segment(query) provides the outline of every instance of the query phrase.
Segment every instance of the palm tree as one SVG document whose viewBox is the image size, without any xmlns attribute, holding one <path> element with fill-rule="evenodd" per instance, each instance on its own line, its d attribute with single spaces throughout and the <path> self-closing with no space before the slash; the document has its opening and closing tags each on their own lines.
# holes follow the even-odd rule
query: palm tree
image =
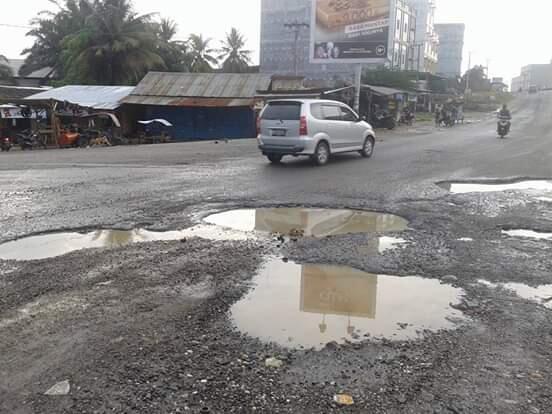
<svg viewBox="0 0 552 414">
<path fill-rule="evenodd" d="M 168 44 L 172 42 L 178 31 L 178 24 L 174 20 L 166 18 L 162 18 L 158 26 L 158 35 L 161 41 Z"/>
<path fill-rule="evenodd" d="M 63 46 L 63 42 L 66 37 L 75 33 L 80 30 L 85 24 L 87 17 L 93 13 L 93 4 L 87 0 L 66 0 L 64 5 L 54 0 L 49 1 L 59 7 L 57 12 L 44 11 L 39 13 L 37 17 L 31 23 L 35 28 L 28 32 L 27 36 L 35 38 L 33 46 L 24 50 L 22 54 L 29 54 L 25 62 L 20 71 L 21 75 L 27 75 L 37 70 L 50 67 L 61 79 L 64 75 Z"/>
<path fill-rule="evenodd" d="M 224 72 L 235 73 L 241 73 L 246 71 L 252 61 L 250 56 L 252 52 L 248 50 L 244 50 L 245 44 L 245 38 L 236 28 L 232 28 L 230 32 L 226 35 L 226 39 L 222 43 L 221 53 L 218 59 L 223 61 L 222 68 Z"/>
<path fill-rule="evenodd" d="M 157 26 L 156 34 L 159 42 L 158 51 L 164 62 L 167 70 L 174 72 L 190 72 L 190 57 L 188 51 L 188 45 L 186 42 L 175 40 L 174 39 L 178 31 L 178 26 L 172 19 L 161 19 L 160 23 Z"/>
<path fill-rule="evenodd" d="M 201 35 L 192 34 L 189 39 L 190 71 L 195 73 L 210 72 L 214 69 L 211 65 L 218 65 L 218 59 L 211 55 L 216 50 L 209 48 L 209 44 L 212 40 L 208 38 L 206 39 Z"/>
<path fill-rule="evenodd" d="M 86 20 L 84 27 L 76 33 L 65 38 L 62 44 L 64 48 L 63 56 L 67 81 L 78 83 L 96 83 L 113 85 L 120 84 L 135 84 L 150 70 L 165 67 L 163 60 L 159 55 L 157 48 L 158 42 L 151 15 L 138 15 L 134 11 L 130 0 L 95 0 L 93 4 L 93 12 Z"/>
<path fill-rule="evenodd" d="M 0 56 L 0 80 L 11 80 L 14 74 L 12 69 L 7 58 L 5 56 L 1 55 Z"/>
</svg>

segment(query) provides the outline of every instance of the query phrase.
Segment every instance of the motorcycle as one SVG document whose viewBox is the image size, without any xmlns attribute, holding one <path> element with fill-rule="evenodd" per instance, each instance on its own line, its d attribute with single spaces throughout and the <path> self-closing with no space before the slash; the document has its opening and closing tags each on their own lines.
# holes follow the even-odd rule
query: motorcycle
<svg viewBox="0 0 552 414">
<path fill-rule="evenodd" d="M 499 135 L 502 140 L 504 138 L 510 133 L 511 123 L 509 118 L 502 117 L 499 117 L 497 128 L 498 135 Z"/>
<path fill-rule="evenodd" d="M 389 130 L 395 129 L 397 125 L 397 122 L 394 116 L 390 112 L 386 111 L 380 111 L 375 113 L 372 117 L 372 125 L 376 128 L 385 128 Z"/>
<path fill-rule="evenodd" d="M 8 137 L 3 137 L 0 142 L 0 146 L 1 152 L 9 152 L 12 147 L 11 139 Z"/>
<path fill-rule="evenodd" d="M 399 125 L 403 125 L 412 126 L 416 118 L 414 113 L 408 110 L 402 113 L 400 118 L 399 121 Z"/>
<path fill-rule="evenodd" d="M 41 148 L 46 149 L 47 147 L 45 143 L 41 140 L 37 133 L 25 131 L 17 135 L 19 144 L 22 150 L 32 150 L 36 148 Z"/>
</svg>

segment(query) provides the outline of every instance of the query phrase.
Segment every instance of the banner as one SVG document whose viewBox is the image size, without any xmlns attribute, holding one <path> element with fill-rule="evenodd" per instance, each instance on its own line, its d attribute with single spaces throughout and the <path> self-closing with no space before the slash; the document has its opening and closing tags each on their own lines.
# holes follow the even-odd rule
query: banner
<svg viewBox="0 0 552 414">
<path fill-rule="evenodd" d="M 388 57 L 388 49 L 390 29 L 391 0 L 313 0 L 313 6 L 311 28 L 311 62 L 316 63 L 347 62 L 368 63 L 381 61 Z"/>
<path fill-rule="evenodd" d="M 1 105 L 0 108 L 0 118 L 5 119 L 46 119 L 47 114 L 45 110 L 31 110 L 27 108 L 23 108 L 14 106 Z"/>
</svg>

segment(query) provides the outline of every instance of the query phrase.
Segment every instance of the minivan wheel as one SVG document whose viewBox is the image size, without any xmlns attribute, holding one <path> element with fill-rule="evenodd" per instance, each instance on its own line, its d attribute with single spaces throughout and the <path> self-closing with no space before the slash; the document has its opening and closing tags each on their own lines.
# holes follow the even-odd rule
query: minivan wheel
<svg viewBox="0 0 552 414">
<path fill-rule="evenodd" d="M 321 166 L 322 166 L 328 163 L 330 158 L 330 150 L 328 144 L 325 142 L 320 142 L 317 146 L 314 154 L 312 157 L 312 159 L 316 165 Z"/>
<path fill-rule="evenodd" d="M 283 156 L 284 155 L 276 154 L 268 154 L 267 157 L 271 163 L 276 164 L 280 164 L 282 160 Z"/>
<path fill-rule="evenodd" d="M 374 151 L 375 143 L 374 139 L 371 137 L 367 137 L 364 143 L 363 148 L 360 152 L 361 156 L 365 158 L 369 158 L 372 157 Z"/>
</svg>

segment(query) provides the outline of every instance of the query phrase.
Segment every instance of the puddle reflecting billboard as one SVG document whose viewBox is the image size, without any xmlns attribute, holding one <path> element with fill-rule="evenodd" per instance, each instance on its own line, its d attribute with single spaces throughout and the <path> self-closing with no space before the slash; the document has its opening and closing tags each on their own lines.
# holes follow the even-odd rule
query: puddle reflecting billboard
<svg viewBox="0 0 552 414">
<path fill-rule="evenodd" d="M 307 265 L 302 267 L 301 290 L 301 312 L 375 319 L 376 318 L 377 296 L 378 276 L 365 273 L 351 268 Z"/>
<path fill-rule="evenodd" d="M 374 63 L 383 61 L 388 55 L 392 0 L 312 0 L 311 43 L 311 62 L 316 63 L 327 63 L 336 62 L 353 63 Z"/>
</svg>

